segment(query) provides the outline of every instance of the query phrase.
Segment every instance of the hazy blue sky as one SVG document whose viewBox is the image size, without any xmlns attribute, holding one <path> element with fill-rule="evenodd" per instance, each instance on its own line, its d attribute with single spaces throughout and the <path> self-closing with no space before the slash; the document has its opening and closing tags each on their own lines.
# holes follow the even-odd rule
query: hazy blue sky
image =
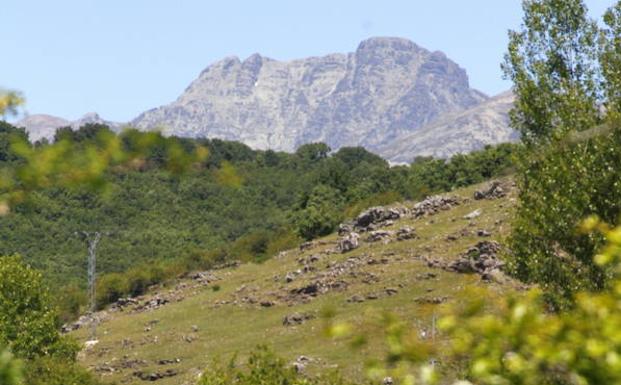
<svg viewBox="0 0 621 385">
<path fill-rule="evenodd" d="M 441 50 L 467 70 L 472 86 L 488 94 L 494 94 L 509 88 L 509 84 L 501 79 L 499 65 L 506 46 L 506 31 L 519 25 L 521 17 L 520 0 L 311 0 L 306 1 L 246 0 L 7 0 L 0 3 L 0 86 L 20 90 L 26 95 L 28 113 L 46 113 L 74 119 L 89 111 L 98 111 L 104 118 L 127 122 L 142 111 L 173 101 L 205 66 L 225 56 L 234 55 L 244 58 L 255 52 L 277 59 L 284 60 L 329 53 L 354 51 L 360 40 L 373 36 L 398 36 L 408 38 L 429 50 Z M 613 0 L 586 0 L 593 14 L 599 16 Z"/>
</svg>

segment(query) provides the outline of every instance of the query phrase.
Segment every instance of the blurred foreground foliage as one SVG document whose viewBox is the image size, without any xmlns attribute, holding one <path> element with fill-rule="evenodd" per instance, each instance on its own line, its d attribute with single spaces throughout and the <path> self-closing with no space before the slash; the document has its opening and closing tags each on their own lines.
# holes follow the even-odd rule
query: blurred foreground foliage
<svg viewBox="0 0 621 385">
<path fill-rule="evenodd" d="M 372 363 L 367 367 L 370 378 L 376 382 L 390 375 L 400 384 L 437 384 L 442 383 L 496 385 L 532 385 L 547 384 L 580 385 L 621 384 L 621 231 L 621 227 L 612 228 L 594 216 L 583 222 L 580 231 L 585 234 L 600 233 L 607 242 L 594 257 L 594 264 L 611 271 L 611 282 L 602 292 L 580 291 L 574 295 L 574 306 L 570 312 L 551 312 L 540 289 L 535 288 L 503 298 L 498 302 L 490 303 L 484 289 L 469 296 L 471 301 L 449 307 L 438 321 L 439 332 L 436 341 L 421 337 L 420 331 L 392 316 L 385 316 L 386 353 L 385 361 Z M 351 335 L 352 326 L 341 323 L 331 323 L 327 330 L 332 337 L 341 337 Z M 353 342 L 362 341 L 359 336 L 353 335 Z"/>
<path fill-rule="evenodd" d="M 535 153 L 522 157 L 519 163 L 520 172 L 516 176 L 520 201 L 512 227 L 512 234 L 509 240 L 508 267 L 511 274 L 525 282 L 539 284 L 545 291 L 548 302 L 557 308 L 571 307 L 574 292 L 585 290 L 601 290 L 605 288 L 612 274 L 606 267 L 596 264 L 592 257 L 605 241 L 602 235 L 580 233 L 575 230 L 582 219 L 591 215 L 597 215 L 605 221 L 614 225 L 618 224 L 621 210 L 621 123 L 608 125 L 607 131 L 578 140 L 568 138 L 561 140 L 552 140 L 551 144 L 539 146 Z"/>
<path fill-rule="evenodd" d="M 0 257 L 0 345 L 7 348 L 0 353 L 0 384 L 14 385 L 24 383 L 30 385 L 89 385 L 98 383 L 90 373 L 76 363 L 76 357 L 80 348 L 76 341 L 60 335 L 60 319 L 57 310 L 53 304 L 49 290 L 44 285 L 41 274 L 26 265 L 20 257 L 14 256 Z"/>
<path fill-rule="evenodd" d="M 345 381 L 337 372 L 327 373 L 317 376 L 308 376 L 301 373 L 297 370 L 264 346 L 261 346 L 251 353 L 243 365 L 237 364 L 234 356 L 227 365 L 215 362 L 206 369 L 201 375 L 198 385 L 227 385 L 231 384 L 244 385 L 341 385 L 353 384 Z"/>
</svg>

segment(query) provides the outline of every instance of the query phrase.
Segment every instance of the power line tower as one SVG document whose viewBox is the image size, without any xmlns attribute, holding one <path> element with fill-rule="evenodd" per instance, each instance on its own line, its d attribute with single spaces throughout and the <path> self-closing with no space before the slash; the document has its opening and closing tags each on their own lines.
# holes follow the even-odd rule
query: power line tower
<svg viewBox="0 0 621 385">
<path fill-rule="evenodd" d="M 96 304 L 96 251 L 98 244 L 101 239 L 102 233 L 100 232 L 89 232 L 83 231 L 75 234 L 77 234 L 82 240 L 86 242 L 88 250 L 88 267 L 87 271 L 88 279 L 89 305 L 89 315 L 91 326 L 90 340 L 96 340 L 96 331 L 97 323 L 95 318 Z"/>
</svg>

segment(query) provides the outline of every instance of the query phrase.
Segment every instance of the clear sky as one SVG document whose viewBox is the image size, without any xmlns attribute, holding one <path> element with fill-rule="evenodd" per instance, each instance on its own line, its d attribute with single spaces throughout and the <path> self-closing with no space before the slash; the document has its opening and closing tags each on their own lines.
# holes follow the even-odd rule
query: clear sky
<svg viewBox="0 0 621 385">
<path fill-rule="evenodd" d="M 95 111 L 108 120 L 128 121 L 143 111 L 173 101 L 207 65 L 226 56 L 235 55 L 244 58 L 256 52 L 275 59 L 283 60 L 354 50 L 360 41 L 371 36 L 394 36 L 405 37 L 430 50 L 441 50 L 467 70 L 472 86 L 490 95 L 506 90 L 511 85 L 502 79 L 499 65 L 506 46 L 506 29 L 518 27 L 521 19 L 520 0 L 514 0 L 204 0 L 8 0 L 0 2 L 0 87 L 20 90 L 26 95 L 28 113 L 46 113 L 74 120 L 86 112 Z M 599 16 L 614 0 L 586 0 L 593 16 Z"/>
</svg>

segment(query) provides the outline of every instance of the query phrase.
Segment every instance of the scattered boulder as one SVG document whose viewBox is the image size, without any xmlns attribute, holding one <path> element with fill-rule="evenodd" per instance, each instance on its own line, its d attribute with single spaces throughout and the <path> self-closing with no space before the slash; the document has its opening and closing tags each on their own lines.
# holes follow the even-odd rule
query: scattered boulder
<svg viewBox="0 0 621 385">
<path fill-rule="evenodd" d="M 337 247 L 340 252 L 343 253 L 356 249 L 359 245 L 359 234 L 355 232 L 352 232 L 341 238 L 338 242 Z"/>
<path fill-rule="evenodd" d="M 341 223 L 338 228 L 338 234 L 339 236 L 343 236 L 348 234 L 354 231 L 354 227 L 352 223 Z"/>
<path fill-rule="evenodd" d="M 485 189 L 475 191 L 474 196 L 474 200 L 491 199 L 503 198 L 506 194 L 499 181 L 492 181 Z"/>
<path fill-rule="evenodd" d="M 369 235 L 366 239 L 367 242 L 375 242 L 385 240 L 389 238 L 393 235 L 393 232 L 389 231 L 381 230 L 374 230 L 369 233 Z"/>
<path fill-rule="evenodd" d="M 477 231 L 477 235 L 480 237 L 487 237 L 491 236 L 491 233 L 489 231 L 482 229 L 481 229 Z"/>
<path fill-rule="evenodd" d="M 147 373 L 140 371 L 134 372 L 133 375 L 138 378 L 144 381 L 156 381 L 164 378 L 176 376 L 178 373 L 176 370 L 172 369 L 167 369 L 166 371 L 162 372 L 155 372 Z"/>
<path fill-rule="evenodd" d="M 364 229 L 374 224 L 378 224 L 390 220 L 395 220 L 400 218 L 402 214 L 399 209 L 393 208 L 387 208 L 378 206 L 376 207 L 372 207 L 366 210 L 360 214 L 358 216 L 354 221 L 354 227 L 357 229 Z"/>
<path fill-rule="evenodd" d="M 363 296 L 359 295 L 355 295 L 351 297 L 347 300 L 347 302 L 354 303 L 361 303 L 365 301 L 365 299 Z"/>
<path fill-rule="evenodd" d="M 498 274 L 504 265 L 504 263 L 496 257 L 501 248 L 500 243 L 493 241 L 483 241 L 470 248 L 455 261 L 452 262 L 446 266 L 446 270 L 462 273 L 477 273 L 484 277 L 491 277 L 495 274 Z M 498 270 L 498 272 L 491 273 L 495 270 Z"/>
<path fill-rule="evenodd" d="M 464 216 L 463 218 L 467 220 L 471 220 L 476 218 L 480 216 L 482 212 L 481 209 L 477 209 L 473 211 Z"/>
<path fill-rule="evenodd" d="M 291 326 L 298 325 L 302 324 L 308 320 L 315 318 L 315 316 L 311 314 L 307 313 L 292 313 L 294 314 L 286 315 L 283 320 L 283 325 L 286 326 Z"/>
<path fill-rule="evenodd" d="M 296 274 L 293 272 L 288 272 L 285 276 L 285 282 L 288 283 L 289 283 L 295 280 Z"/>
<path fill-rule="evenodd" d="M 428 273 L 421 274 L 417 274 L 416 277 L 417 279 L 428 280 L 437 278 L 437 273 L 431 272 L 426 272 Z"/>
<path fill-rule="evenodd" d="M 217 280 L 219 279 L 209 271 L 200 271 L 202 272 L 197 272 L 193 273 L 188 277 L 200 283 L 205 285 Z"/>
<path fill-rule="evenodd" d="M 273 307 L 275 304 L 275 302 L 267 300 L 264 300 L 260 302 L 260 306 L 263 307 Z"/>
<path fill-rule="evenodd" d="M 311 358 L 301 355 L 294 361 L 291 365 L 297 373 L 301 373 L 305 370 L 307 365 L 313 361 Z"/>
<path fill-rule="evenodd" d="M 292 290 L 293 295 L 294 294 L 301 294 L 313 296 L 317 295 L 319 292 L 319 285 L 316 283 L 312 283 L 308 285 L 297 289 Z"/>
<path fill-rule="evenodd" d="M 396 233 L 396 239 L 399 241 L 407 240 L 416 238 L 417 236 L 415 232 L 412 228 L 406 226 L 399 229 Z"/>
<path fill-rule="evenodd" d="M 158 361 L 157 360 L 158 365 L 167 365 L 179 363 L 181 362 L 181 360 L 180 358 L 177 358 L 173 359 L 162 359 Z"/>
<path fill-rule="evenodd" d="M 72 331 L 91 326 L 94 323 L 99 324 L 109 319 L 109 314 L 105 311 L 101 311 L 91 314 L 83 315 L 78 318 L 75 322 L 63 324 L 61 328 L 61 333 L 68 333 Z"/>
<path fill-rule="evenodd" d="M 419 297 L 414 300 L 416 303 L 421 304 L 434 304 L 434 305 L 443 303 L 447 301 L 449 297 L 445 296 L 441 296 L 431 297 L 422 296 L 424 297 Z"/>
<path fill-rule="evenodd" d="M 390 287 L 386 288 L 385 289 L 385 293 L 390 296 L 391 296 L 398 293 L 398 289 Z"/>
<path fill-rule="evenodd" d="M 144 311 L 153 310 L 158 308 L 169 303 L 169 299 L 158 296 L 157 296 L 145 301 L 145 302 L 135 308 L 135 310 L 140 311 Z"/>
<path fill-rule="evenodd" d="M 416 218 L 433 215 L 439 212 L 444 210 L 448 210 L 458 205 L 459 205 L 459 199 L 456 197 L 437 195 L 428 197 L 424 200 L 415 204 L 412 210 L 412 216 Z"/>
<path fill-rule="evenodd" d="M 407 214 L 408 210 L 405 207 L 395 208 L 376 206 L 368 209 L 359 214 L 354 220 L 340 224 L 338 230 L 338 234 L 341 236 L 345 236 L 353 232 L 367 232 L 377 230 L 378 228 L 393 225 L 395 220 L 401 218 Z"/>
</svg>

